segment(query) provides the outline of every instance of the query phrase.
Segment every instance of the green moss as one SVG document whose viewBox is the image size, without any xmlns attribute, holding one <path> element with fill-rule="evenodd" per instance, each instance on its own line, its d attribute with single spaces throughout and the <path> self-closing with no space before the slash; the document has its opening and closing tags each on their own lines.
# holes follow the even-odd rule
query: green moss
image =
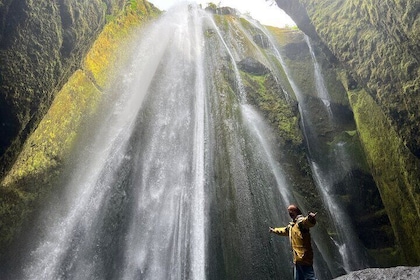
<svg viewBox="0 0 420 280">
<path fill-rule="evenodd" d="M 89 117 L 94 111 L 98 102 L 101 93 L 97 89 L 80 69 L 70 79 L 56 97 L 50 109 L 35 131 L 24 145 L 22 152 L 11 170 L 1 183 L 0 190 L 1 195 L 0 202 L 0 210 L 1 224 L 0 228 L 2 248 L 13 240 L 26 220 L 34 210 L 39 200 L 47 194 L 60 171 L 60 167 L 72 148 L 79 129 L 85 117 Z"/>
<path fill-rule="evenodd" d="M 246 30 L 250 31 L 254 29 L 250 22 L 244 18 L 242 17 L 240 18 L 239 19 L 240 23 Z"/>
<path fill-rule="evenodd" d="M 420 152 L 420 136 L 418 128 L 420 121 L 420 115 L 417 114 L 420 102 L 417 94 L 420 87 L 419 71 L 420 64 L 417 58 L 419 51 L 418 41 L 420 32 L 420 26 L 418 16 L 418 4 L 411 0 L 404 4 L 399 1 L 383 1 L 377 2 L 352 0 L 335 2 L 323 0 L 319 1 L 304 0 L 305 6 L 309 16 L 323 42 L 327 44 L 337 58 L 353 71 L 354 78 L 367 89 L 376 101 L 396 131 L 404 141 L 406 146 L 419 158 Z"/>
<path fill-rule="evenodd" d="M 140 26 L 142 22 L 146 21 L 159 14 L 157 10 L 151 8 L 147 9 L 147 5 L 134 4 L 132 3 L 144 2 L 140 0 L 131 1 L 124 11 L 118 15 L 115 19 L 105 26 L 103 31 L 95 42 L 91 50 L 87 55 L 84 61 L 84 69 L 89 72 L 90 76 L 94 79 L 96 84 L 102 88 L 109 86 L 118 75 L 110 75 L 110 74 L 118 71 L 120 65 L 129 58 L 125 55 L 129 52 L 123 49 L 129 47 L 130 38 L 135 35 L 134 31 Z M 147 12 L 151 9 L 151 13 Z"/>
<path fill-rule="evenodd" d="M 351 105 L 353 109 L 360 137 L 374 178 L 379 188 L 384 205 L 387 211 L 398 242 L 404 250 L 404 254 L 409 264 L 415 264 L 419 262 L 420 258 L 420 242 L 418 238 L 420 231 L 420 227 L 412 227 L 419 221 L 420 191 L 420 180 L 418 176 L 420 168 L 420 161 L 407 148 L 404 143 L 389 122 L 385 114 L 366 91 L 362 90 L 348 91 Z"/>
<path fill-rule="evenodd" d="M 0 89 L 0 104 L 6 104 L 7 110 L 6 114 L 14 118 L 6 117 L 14 130 L 3 131 L 3 126 L 0 127 L 0 133 L 5 143 L 0 149 L 0 174 L 2 178 L 21 150 L 24 142 L 46 113 L 58 91 L 78 67 L 105 23 L 105 13 L 112 17 L 114 12 L 121 9 L 123 0 L 110 0 L 105 3 L 101 0 L 81 1 L 39 1 L 21 0 L 18 5 L 16 1 L 7 1 L 2 9 L 2 22 L 7 24 L 7 29 L 3 23 L 0 33 L 2 40 L 2 46 L 0 50 L 0 74 L 1 78 Z M 5 112 L 4 108 L 0 109 Z"/>
<path fill-rule="evenodd" d="M 22 180 L 22 178 L 49 170 L 56 167 L 71 149 L 77 131 L 82 122 L 82 118 L 90 115 L 94 110 L 101 94 L 97 88 L 91 82 L 82 71 L 79 70 L 70 78 L 68 82 L 57 95 L 50 109 L 36 130 L 24 145 L 23 150 L 15 164 L 2 183 L 6 187 L 14 182 Z"/>
<path fill-rule="evenodd" d="M 390 248 L 385 248 L 373 250 L 368 250 L 368 251 L 371 256 L 375 256 L 377 263 L 382 264 L 379 266 L 383 267 L 387 267 L 400 266 L 404 265 L 405 262 L 401 261 L 404 260 L 404 255 L 400 248 L 396 248 L 392 247 Z"/>
<path fill-rule="evenodd" d="M 218 15 L 214 15 L 213 17 L 217 25 L 222 31 L 226 32 L 229 28 L 229 23 L 226 16 Z"/>
<path fill-rule="evenodd" d="M 207 7 L 213 10 L 216 10 L 217 9 L 217 5 L 215 3 L 211 2 L 209 2 L 208 4 L 207 2 Z"/>
<path fill-rule="evenodd" d="M 276 129 L 284 145 L 288 144 L 296 148 L 301 146 L 303 143 L 303 138 L 299 128 L 299 118 L 296 110 L 286 99 L 284 94 L 281 89 L 277 87 L 271 74 L 268 74 L 264 76 L 256 76 L 241 72 L 245 86 L 251 102 L 255 104 L 263 113 Z"/>
<path fill-rule="evenodd" d="M 269 26 L 265 26 L 275 38 L 276 40 L 280 45 L 280 46 L 284 46 L 290 43 L 301 41 L 302 35 L 302 33 L 298 30 L 290 28 L 281 28 Z"/>
</svg>

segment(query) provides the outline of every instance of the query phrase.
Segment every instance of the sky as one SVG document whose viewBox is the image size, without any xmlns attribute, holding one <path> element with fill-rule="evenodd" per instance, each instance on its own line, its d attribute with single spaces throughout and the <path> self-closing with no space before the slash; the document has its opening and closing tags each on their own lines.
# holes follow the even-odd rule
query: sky
<svg viewBox="0 0 420 280">
<path fill-rule="evenodd" d="M 278 7 L 274 0 L 204 0 L 193 0 L 187 2 L 195 2 L 199 4 L 203 4 L 203 8 L 207 6 L 207 3 L 211 2 L 221 7 L 226 6 L 234 8 L 240 12 L 248 14 L 253 18 L 259 21 L 261 24 L 266 25 L 281 27 L 290 26 L 295 26 L 295 24 L 285 12 Z M 167 10 L 173 5 L 179 2 L 185 2 L 185 0 L 147 0 L 161 10 Z"/>
</svg>

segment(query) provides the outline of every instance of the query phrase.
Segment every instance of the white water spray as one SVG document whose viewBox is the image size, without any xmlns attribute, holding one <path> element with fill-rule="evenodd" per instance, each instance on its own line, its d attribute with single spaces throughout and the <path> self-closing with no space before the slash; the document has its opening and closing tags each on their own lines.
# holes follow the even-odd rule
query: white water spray
<svg viewBox="0 0 420 280">
<path fill-rule="evenodd" d="M 281 195 L 283 201 L 283 205 L 289 205 L 293 202 L 293 197 L 288 186 L 288 184 L 285 179 L 284 172 L 281 167 L 279 163 L 273 158 L 274 150 L 270 143 L 269 144 L 270 137 L 267 132 L 270 131 L 265 122 L 265 121 L 258 113 L 254 108 L 249 105 L 243 105 L 242 108 L 243 115 L 255 137 L 260 144 L 266 158 L 275 178 L 277 187 Z"/>
</svg>

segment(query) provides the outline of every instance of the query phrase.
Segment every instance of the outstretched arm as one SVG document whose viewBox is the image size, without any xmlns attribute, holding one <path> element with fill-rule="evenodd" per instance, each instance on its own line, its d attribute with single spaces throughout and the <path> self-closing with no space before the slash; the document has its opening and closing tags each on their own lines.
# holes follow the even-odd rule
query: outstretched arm
<svg viewBox="0 0 420 280">
<path fill-rule="evenodd" d="M 316 222 L 316 218 L 315 218 L 317 214 L 317 212 L 313 213 L 314 212 L 309 212 L 308 215 L 308 220 L 313 224 L 317 223 Z"/>
<path fill-rule="evenodd" d="M 276 228 L 269 227 L 269 231 L 270 233 L 274 233 L 282 236 L 288 236 L 288 227 L 284 227 Z"/>
<path fill-rule="evenodd" d="M 315 226 L 316 222 L 316 218 L 317 213 L 310 212 L 309 211 L 308 216 L 304 217 L 302 216 L 298 217 L 297 222 L 300 226 L 304 226 L 303 227 L 308 229 L 311 227 Z"/>
</svg>

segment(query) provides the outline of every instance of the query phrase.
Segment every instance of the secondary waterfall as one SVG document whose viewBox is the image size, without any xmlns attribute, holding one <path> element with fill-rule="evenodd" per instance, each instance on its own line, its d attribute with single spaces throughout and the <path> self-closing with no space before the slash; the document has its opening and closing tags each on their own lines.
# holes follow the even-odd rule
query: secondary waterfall
<svg viewBox="0 0 420 280">
<path fill-rule="evenodd" d="M 331 118 L 332 113 L 330 105 L 330 98 L 329 93 L 325 85 L 325 83 L 321 70 L 320 66 L 317 59 L 314 51 L 312 45 L 308 36 L 305 36 L 305 40 L 309 48 L 309 49 L 314 66 L 314 72 L 315 80 L 316 92 L 318 96 L 322 100 L 326 107 Z"/>
<path fill-rule="evenodd" d="M 86 131 L 62 180 L 62 189 L 56 193 L 41 215 L 38 228 L 25 243 L 26 252 L 12 272 L 14 279 L 288 279 L 292 276 L 291 252 L 287 239 L 268 234 L 268 227 L 288 225 L 287 205 L 298 201 L 280 160 L 282 151 L 277 150 L 275 132 L 261 113 L 247 101 L 246 92 L 236 63 L 245 57 L 242 44 L 245 37 L 221 28 L 212 16 L 194 5 L 178 5 L 140 33 L 131 62 L 121 74 L 121 80 L 109 90 L 98 117 Z M 345 266 L 352 261 L 343 258 L 337 261 L 336 254 L 360 260 L 360 254 L 346 234 L 349 225 L 336 222 L 345 218 L 330 217 L 339 238 L 333 241 L 324 230 L 314 228 L 316 258 L 314 265 L 320 279 L 327 279 L 336 274 L 335 265 Z M 272 73 L 289 72 L 276 45 L 266 29 L 255 24 L 256 30 L 270 38 L 269 56 L 253 44 L 254 54 L 266 62 Z M 330 204 L 328 176 L 318 169 L 314 158 L 313 169 L 317 183 L 324 188 L 321 192 L 331 213 L 341 214 L 341 209 L 330 209 L 338 204 Z M 299 89 L 289 77 L 295 95 L 300 95 Z M 234 84 L 233 89 L 226 87 L 227 82 Z M 349 264 L 349 269 L 359 266 Z"/>
<path fill-rule="evenodd" d="M 336 263 L 337 267 L 330 267 L 333 273 L 343 269 L 347 272 L 368 267 L 369 263 L 362 246 L 355 233 L 349 218 L 341 206 L 340 201 L 336 200 L 333 188 L 334 182 L 341 178 L 350 171 L 351 159 L 343 143 L 339 143 L 335 149 L 335 156 L 328 166 L 328 168 L 322 168 L 318 163 L 324 158 L 329 157 L 319 152 L 323 149 L 317 139 L 319 132 L 312 120 L 317 117 L 317 112 L 313 112 L 308 99 L 303 94 L 301 90 L 295 82 L 292 74 L 274 40 L 267 30 L 251 19 L 249 20 L 266 35 L 270 43 L 273 54 L 281 65 L 287 77 L 291 87 L 297 98 L 299 103 L 299 109 L 302 119 L 302 129 L 305 137 L 309 152 L 309 159 L 314 180 L 320 194 L 331 218 L 332 229 L 337 233 L 333 241 L 338 250 L 335 256 L 328 256 L 324 253 L 329 250 L 323 246 L 325 245 L 315 241 L 328 264 Z M 322 102 L 327 113 L 328 118 L 327 122 L 331 125 L 334 125 L 334 117 L 331 110 L 329 93 L 326 87 L 319 63 L 318 62 L 309 38 L 305 35 L 305 40 L 314 66 L 313 71 L 315 86 L 315 94 Z M 318 240 L 327 238 L 318 236 Z"/>
<path fill-rule="evenodd" d="M 333 223 L 334 230 L 338 233 L 334 239 L 334 241 L 338 247 L 341 257 L 341 265 L 344 270 L 348 272 L 365 268 L 369 266 L 369 262 L 361 244 L 353 228 L 351 220 L 340 205 L 342 204 L 336 197 L 334 187 L 334 183 L 348 174 L 351 169 L 351 160 L 347 150 L 343 143 L 338 143 L 334 148 L 334 156 L 322 155 L 315 150 L 322 150 L 320 144 L 316 139 L 320 132 L 316 130 L 316 126 L 311 124 L 314 113 L 312 112 L 307 100 L 301 100 L 300 104 L 304 108 L 301 110 L 303 125 L 307 141 L 307 144 L 310 155 L 312 173 L 325 205 L 328 209 Z M 308 46 L 314 67 L 314 73 L 316 90 L 316 94 L 322 101 L 327 112 L 328 120 L 329 125 L 334 125 L 334 117 L 331 109 L 329 92 L 326 87 L 322 73 L 309 38 L 305 35 L 305 40 Z M 321 166 L 320 162 L 322 162 L 324 158 L 328 158 L 333 161 L 328 163 L 328 168 Z"/>
</svg>

